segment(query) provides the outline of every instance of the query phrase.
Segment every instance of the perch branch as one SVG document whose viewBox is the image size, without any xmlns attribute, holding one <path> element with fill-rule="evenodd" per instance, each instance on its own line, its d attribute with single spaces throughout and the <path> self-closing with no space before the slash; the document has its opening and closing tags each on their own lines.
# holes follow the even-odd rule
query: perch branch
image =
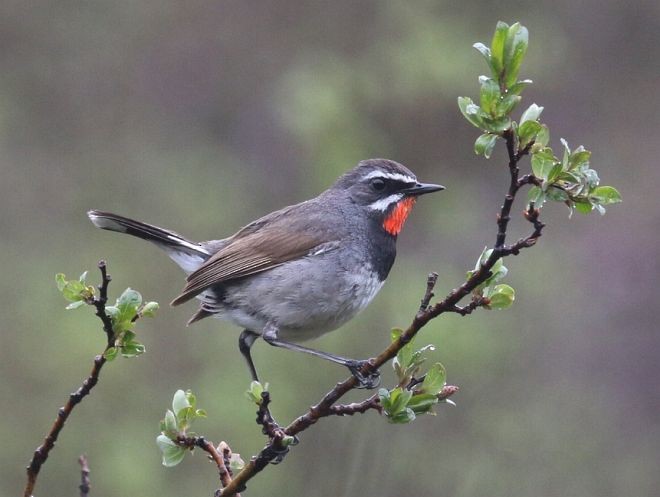
<svg viewBox="0 0 660 497">
<path fill-rule="evenodd" d="M 498 260 L 509 255 L 517 255 L 522 249 L 534 246 L 542 232 L 544 225 L 539 219 L 539 212 L 532 204 L 524 213 L 525 217 L 533 226 L 533 231 L 528 237 L 519 240 L 510 246 L 506 246 L 506 235 L 512 207 L 518 191 L 526 185 L 538 183 L 538 179 L 530 174 L 519 178 L 519 161 L 530 152 L 533 141 L 518 151 L 515 135 L 510 129 L 501 134 L 505 141 L 509 159 L 508 166 L 510 178 L 509 188 L 497 217 L 498 230 L 495 245 L 488 259 L 462 284 L 453 290 L 442 300 L 432 305 L 433 292 L 438 276 L 432 272 L 427 279 L 426 290 L 421 302 L 420 308 L 408 328 L 379 355 L 370 359 L 361 372 L 365 375 L 377 370 L 396 355 L 428 322 L 444 313 L 452 312 L 466 315 L 483 305 L 484 301 L 476 296 L 467 306 L 461 307 L 458 303 L 492 275 L 491 270 Z M 338 383 L 305 413 L 294 420 L 283 430 L 286 435 L 294 436 L 310 427 L 324 417 L 332 415 L 351 415 L 373 409 L 378 409 L 377 396 L 372 396 L 363 402 L 344 405 L 335 405 L 345 394 L 359 385 L 357 379 L 352 376 Z M 222 496 L 228 497 L 244 489 L 247 482 L 263 469 L 270 462 L 281 456 L 281 441 L 271 437 L 265 448 L 256 456 L 236 475 L 231 484 L 223 489 Z M 445 395 L 444 400 L 457 391 L 457 387 L 447 387 L 440 395 Z"/>
</svg>

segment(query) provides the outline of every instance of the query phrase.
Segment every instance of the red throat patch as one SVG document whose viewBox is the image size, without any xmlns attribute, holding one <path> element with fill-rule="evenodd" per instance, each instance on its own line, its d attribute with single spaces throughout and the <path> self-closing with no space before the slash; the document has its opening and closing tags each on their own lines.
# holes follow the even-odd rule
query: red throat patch
<svg viewBox="0 0 660 497">
<path fill-rule="evenodd" d="M 416 201 L 416 197 L 406 197 L 397 203 L 390 213 L 388 214 L 383 223 L 383 227 L 391 236 L 397 236 L 401 230 Z"/>
</svg>

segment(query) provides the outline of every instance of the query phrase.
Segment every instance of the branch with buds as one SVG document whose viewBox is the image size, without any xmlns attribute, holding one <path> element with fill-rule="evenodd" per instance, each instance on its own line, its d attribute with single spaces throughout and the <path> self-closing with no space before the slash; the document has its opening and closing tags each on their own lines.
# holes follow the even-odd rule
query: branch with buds
<svg viewBox="0 0 660 497">
<path fill-rule="evenodd" d="M 364 377 L 373 375 L 390 360 L 399 382 L 391 389 L 384 388 L 360 402 L 345 404 L 338 403 L 347 393 L 361 386 L 354 375 L 338 383 L 315 404 L 287 425 L 280 425 L 270 413 L 271 398 L 267 386 L 253 381 L 247 394 L 257 407 L 256 420 L 267 440 L 265 447 L 246 463 L 223 442 L 217 446 L 191 431 L 192 422 L 207 415 L 196 407 L 196 399 L 192 392 L 177 391 L 161 425 L 157 443 L 162 452 L 164 465 L 173 466 L 179 463 L 187 452 L 199 448 L 207 453 L 217 468 L 220 485 L 214 496 L 230 497 L 244 490 L 248 482 L 269 465 L 281 462 L 292 447 L 298 443 L 297 435 L 328 416 L 349 416 L 375 411 L 393 423 L 409 423 L 420 415 L 430 413 L 440 403 L 452 403 L 450 398 L 459 388 L 446 383 L 446 370 L 439 362 L 424 370 L 425 353 L 431 346 L 415 349 L 414 341 L 418 333 L 432 320 L 446 313 L 456 313 L 466 317 L 478 309 L 504 309 L 512 305 L 515 297 L 514 288 L 500 282 L 507 274 L 504 259 L 536 245 L 543 232 L 544 224 L 540 219 L 541 209 L 547 201 L 561 202 L 569 208 L 569 216 L 575 211 L 585 214 L 595 211 L 604 213 L 606 206 L 622 201 L 618 191 L 611 186 L 600 186 L 598 174 L 589 165 L 590 153 L 581 146 L 572 151 L 562 138 L 563 154 L 559 159 L 549 146 L 549 129 L 539 121 L 544 108 L 532 103 L 516 122 L 511 116 L 521 100 L 520 94 L 532 81 L 518 79 L 519 70 L 527 49 L 528 31 L 518 23 L 511 25 L 501 22 L 497 25 L 490 47 L 478 42 L 474 46 L 486 59 L 491 75 L 479 77 L 480 91 L 478 104 L 466 97 L 459 97 L 458 105 L 465 118 L 483 133 L 476 139 L 474 151 L 488 159 L 497 141 L 502 141 L 507 149 L 509 184 L 496 219 L 497 231 L 493 247 L 485 249 L 464 281 L 440 300 L 434 302 L 438 274 L 432 272 L 428 277 L 419 308 L 406 329 L 392 329 L 392 342 L 382 352 L 365 362 L 360 371 Z M 92 305 L 102 322 L 107 341 L 104 353 L 95 359 L 94 368 L 79 390 L 70 396 L 42 445 L 37 449 L 29 466 L 25 497 L 31 496 L 38 474 L 73 407 L 83 399 L 96 384 L 102 365 L 120 355 L 131 358 L 144 352 L 144 346 L 138 342 L 132 328 L 138 317 L 153 315 L 158 305 L 152 302 L 143 305 L 140 294 L 128 288 L 112 307 L 107 305 L 107 291 L 109 280 L 103 261 L 99 266 L 102 276 L 98 298 L 93 287 L 85 285 L 85 274 L 77 281 L 67 281 L 62 274 L 57 277 L 58 287 L 74 308 L 87 304 Z M 522 211 L 523 218 L 531 225 L 531 233 L 517 241 L 507 243 L 507 233 L 514 203 L 523 189 L 528 190 L 527 201 Z M 520 162 L 530 156 L 531 171 L 520 176 Z M 89 487 L 84 461 L 81 492 Z"/>
<path fill-rule="evenodd" d="M 64 406 L 59 409 L 55 420 L 43 442 L 35 451 L 27 467 L 27 481 L 24 491 L 24 497 L 31 497 L 41 468 L 46 461 L 69 417 L 74 408 L 87 397 L 98 382 L 101 370 L 106 363 L 113 360 L 120 352 L 123 357 L 134 357 L 144 352 L 144 346 L 135 340 L 135 333 L 130 330 L 139 317 L 153 316 L 158 307 L 158 303 L 150 302 L 143 305 L 141 295 L 130 288 L 124 291 L 113 307 L 108 305 L 108 289 L 111 278 L 107 271 L 106 262 L 102 260 L 97 264 L 101 275 L 101 283 L 95 288 L 86 284 L 86 272 L 82 274 L 78 280 L 67 281 L 62 273 L 56 276 L 57 285 L 64 298 L 70 302 L 66 309 L 75 309 L 86 304 L 94 307 L 96 316 L 101 320 L 106 339 L 105 351 L 95 357 L 91 372 L 78 389 L 70 395 Z M 85 482 L 89 471 L 86 458 L 81 457 L 80 463 L 82 467 L 83 480 L 81 486 L 81 493 L 85 487 L 85 496 L 89 489 Z"/>
</svg>

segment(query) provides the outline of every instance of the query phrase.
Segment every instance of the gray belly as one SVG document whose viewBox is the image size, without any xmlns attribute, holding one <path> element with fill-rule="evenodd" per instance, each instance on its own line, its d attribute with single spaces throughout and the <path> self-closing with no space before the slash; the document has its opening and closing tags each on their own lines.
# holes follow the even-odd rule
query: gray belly
<svg viewBox="0 0 660 497">
<path fill-rule="evenodd" d="M 287 263 L 260 274 L 227 284 L 216 290 L 209 290 L 201 296 L 205 308 L 215 313 L 215 317 L 226 320 L 260 334 L 267 323 L 271 322 L 277 325 L 281 339 L 292 341 L 301 341 L 311 339 L 340 327 L 368 305 L 384 284 L 368 263 L 359 265 L 347 263 L 337 259 L 338 253 L 334 251 L 324 256 L 336 258 L 333 264 L 318 264 L 324 257 L 308 257 Z M 348 271 L 346 265 L 360 269 Z"/>
</svg>

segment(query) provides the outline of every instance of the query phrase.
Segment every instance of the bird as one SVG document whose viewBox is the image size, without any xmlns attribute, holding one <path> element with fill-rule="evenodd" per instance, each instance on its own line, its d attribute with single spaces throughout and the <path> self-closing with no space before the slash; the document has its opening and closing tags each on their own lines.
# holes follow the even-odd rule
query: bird
<svg viewBox="0 0 660 497">
<path fill-rule="evenodd" d="M 239 350 L 247 362 L 253 381 L 259 381 L 250 350 L 254 342 L 260 337 L 270 345 L 313 355 L 347 367 L 357 379 L 358 388 L 375 388 L 379 383 L 379 373 L 366 366 L 368 361 L 351 359 L 303 346 L 299 342 L 310 340 L 340 327 L 366 307 L 381 289 L 395 260 L 397 238 L 417 199 L 422 195 L 443 190 L 443 185 L 419 182 L 414 173 L 400 163 L 386 159 L 370 159 L 362 161 L 338 178 L 332 186 L 312 199 L 280 209 L 251 222 L 227 238 L 200 242 L 194 242 L 172 231 L 105 211 L 91 210 L 86 214 L 97 228 L 128 234 L 151 242 L 163 250 L 187 275 L 184 289 L 170 304 L 176 306 L 195 298 L 200 301 L 199 308 L 189 320 L 188 325 L 210 316 L 228 321 L 244 329 L 238 339 Z"/>
</svg>

